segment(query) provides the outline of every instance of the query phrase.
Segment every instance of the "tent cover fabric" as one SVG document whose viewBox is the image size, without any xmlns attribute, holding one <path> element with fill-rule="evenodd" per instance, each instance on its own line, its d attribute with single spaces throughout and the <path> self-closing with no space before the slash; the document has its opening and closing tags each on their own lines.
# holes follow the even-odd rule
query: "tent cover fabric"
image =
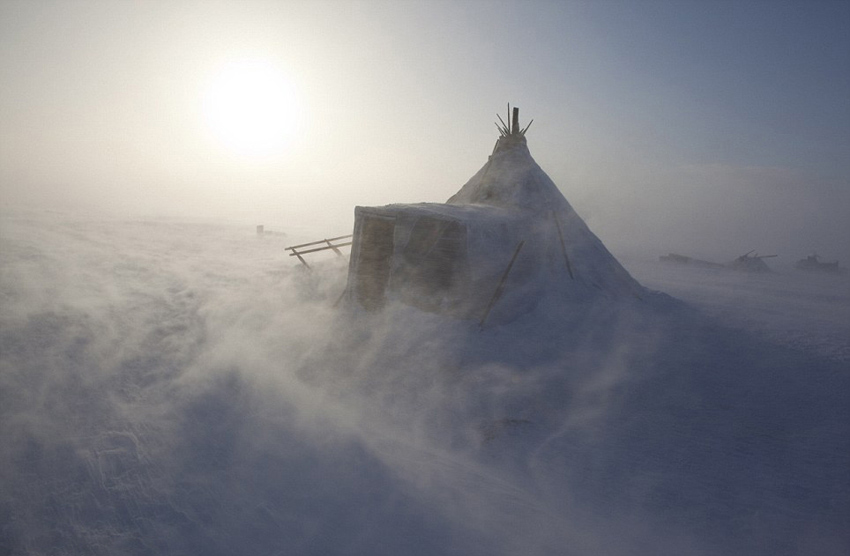
<svg viewBox="0 0 850 556">
<path fill-rule="evenodd" d="M 641 298 L 645 292 L 581 219 L 549 177 L 532 158 L 523 132 L 503 133 L 486 164 L 446 203 L 393 204 L 381 207 L 356 207 L 347 296 L 354 305 L 372 312 L 395 300 L 424 310 L 466 318 L 481 319 L 492 311 L 492 318 L 506 322 L 544 302 L 564 305 L 601 298 Z"/>
</svg>

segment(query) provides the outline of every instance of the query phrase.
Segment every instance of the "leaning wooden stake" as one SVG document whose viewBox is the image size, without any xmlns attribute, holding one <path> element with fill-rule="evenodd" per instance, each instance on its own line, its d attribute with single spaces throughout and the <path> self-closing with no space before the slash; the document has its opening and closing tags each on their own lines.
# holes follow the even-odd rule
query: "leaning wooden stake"
<svg viewBox="0 0 850 556">
<path fill-rule="evenodd" d="M 345 296 L 348 290 L 347 286 L 337 299 L 333 305 L 335 309 L 343 299 Z"/>
<path fill-rule="evenodd" d="M 337 256 L 343 257 L 343 256 L 342 252 L 338 249 L 336 245 L 332 244 L 331 241 L 326 239 L 325 241 L 330 249 L 331 249 L 335 252 Z"/>
<path fill-rule="evenodd" d="M 503 294 L 504 286 L 507 278 L 517 257 L 525 242 L 523 240 L 518 244 L 512 257 L 500 280 L 500 281 L 489 302 L 485 312 L 480 321 L 479 327 L 483 328 L 485 322 L 495 304 Z"/>
<path fill-rule="evenodd" d="M 564 238 L 561 226 L 556 213 L 552 210 L 552 215 L 557 227 L 558 232 L 563 256 L 565 263 L 567 269 L 571 279 L 574 279 L 573 270 L 572 272 L 571 264 L 566 251 Z"/>
<path fill-rule="evenodd" d="M 309 270 L 311 270 L 311 268 L 304 258 L 303 258 L 299 252 L 297 252 L 294 248 L 292 249 L 293 253 L 289 256 L 296 256 L 303 265 Z"/>
<path fill-rule="evenodd" d="M 496 115 L 502 125 L 496 124 L 499 129 L 501 135 L 504 136 L 510 135 L 509 126 L 502 120 L 501 116 L 497 113 Z"/>
</svg>

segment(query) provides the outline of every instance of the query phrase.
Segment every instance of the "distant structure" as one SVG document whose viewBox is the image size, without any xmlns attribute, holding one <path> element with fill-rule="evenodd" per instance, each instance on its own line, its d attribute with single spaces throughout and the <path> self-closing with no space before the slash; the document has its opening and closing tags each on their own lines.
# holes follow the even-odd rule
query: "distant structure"
<svg viewBox="0 0 850 556">
<path fill-rule="evenodd" d="M 777 257 L 777 255 L 758 255 L 753 250 L 738 257 L 726 264 L 722 264 L 698 259 L 682 255 L 671 253 L 659 257 L 660 262 L 684 265 L 688 265 L 696 267 L 730 269 L 743 272 L 766 273 L 773 272 L 762 259 Z"/>
<path fill-rule="evenodd" d="M 763 259 L 777 257 L 777 255 L 759 255 L 753 251 L 751 251 L 738 257 L 729 263 L 728 266 L 735 270 L 753 273 L 768 273 L 773 272 L 764 261 Z"/>
<path fill-rule="evenodd" d="M 724 268 L 724 265 L 712 262 L 673 253 L 669 253 L 668 255 L 663 255 L 659 257 L 660 262 L 688 265 L 709 268 Z"/>
<path fill-rule="evenodd" d="M 846 269 L 839 267 L 839 261 L 827 262 L 821 261 L 817 254 L 812 254 L 805 258 L 800 260 L 795 263 L 795 268 L 799 270 L 837 274 L 844 274 Z"/>
<path fill-rule="evenodd" d="M 529 152 L 525 135 L 531 124 L 519 127 L 519 108 L 509 109 L 510 124 L 498 116 L 499 137 L 486 164 L 446 203 L 395 204 L 379 207 L 356 207 L 346 298 L 350 304 L 368 311 L 379 310 L 389 302 L 401 302 L 424 310 L 487 322 L 505 322 L 537 306 L 544 299 L 549 303 L 576 303 L 598 298 L 640 298 L 645 292 L 585 224 Z"/>
</svg>

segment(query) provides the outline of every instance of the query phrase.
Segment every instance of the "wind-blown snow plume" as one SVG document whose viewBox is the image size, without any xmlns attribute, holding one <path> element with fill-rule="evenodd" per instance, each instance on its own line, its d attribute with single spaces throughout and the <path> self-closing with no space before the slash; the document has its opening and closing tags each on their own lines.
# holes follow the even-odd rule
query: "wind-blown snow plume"
<svg viewBox="0 0 850 556">
<path fill-rule="evenodd" d="M 310 273 L 284 259 L 285 238 L 225 226 L 84 221 L 55 215 L 2 217 L 0 348 L 0 548 L 13 554 L 286 553 L 313 554 L 675 554 L 841 553 L 847 547 L 848 461 L 847 377 L 839 363 L 771 344 L 722 327 L 665 296 L 572 306 L 568 313 L 545 306 L 506 325 L 480 329 L 475 321 L 456 320 L 397 304 L 371 316 L 333 308 L 345 284 L 345 261 L 327 260 Z"/>
</svg>

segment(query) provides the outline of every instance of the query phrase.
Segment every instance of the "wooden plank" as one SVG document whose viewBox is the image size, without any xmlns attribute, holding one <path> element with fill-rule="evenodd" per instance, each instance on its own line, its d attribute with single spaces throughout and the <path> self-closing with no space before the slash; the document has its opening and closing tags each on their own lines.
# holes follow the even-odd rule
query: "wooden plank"
<svg viewBox="0 0 850 556">
<path fill-rule="evenodd" d="M 351 237 L 354 235 L 350 234 L 348 235 L 340 236 L 332 238 L 324 239 L 316 241 L 298 245 L 287 247 L 286 246 L 285 250 L 290 250 L 313 245 L 317 245 L 323 243 L 334 241 Z"/>
<path fill-rule="evenodd" d="M 332 249 L 335 247 L 342 247 L 347 246 L 352 244 L 354 242 L 348 242 L 344 243 L 337 244 L 333 246 L 325 246 L 317 248 L 307 250 L 297 251 L 293 248 L 286 248 L 294 251 L 288 256 L 299 256 L 300 260 L 300 254 L 306 254 L 325 250 Z"/>
</svg>

